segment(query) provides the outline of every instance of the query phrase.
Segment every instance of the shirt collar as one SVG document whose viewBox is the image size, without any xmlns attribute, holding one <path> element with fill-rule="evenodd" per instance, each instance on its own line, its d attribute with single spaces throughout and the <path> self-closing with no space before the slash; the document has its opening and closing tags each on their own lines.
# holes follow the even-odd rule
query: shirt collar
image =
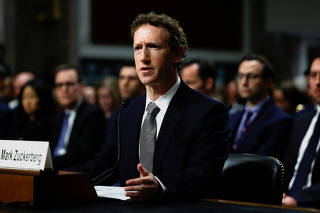
<svg viewBox="0 0 320 213">
<path fill-rule="evenodd" d="M 162 95 L 155 101 L 153 102 L 161 109 L 168 107 L 169 104 L 172 98 L 178 89 L 181 82 L 180 77 L 178 77 L 176 82 L 167 92 Z M 152 102 L 152 101 L 148 95 L 147 93 L 146 97 L 146 101 L 145 110 L 150 102 Z"/>
<path fill-rule="evenodd" d="M 259 112 L 263 106 L 270 98 L 268 95 L 265 100 L 262 101 L 262 102 L 255 106 L 254 106 L 251 110 L 247 104 L 245 107 L 245 111 L 251 111 L 253 113 L 259 113 Z"/>
</svg>

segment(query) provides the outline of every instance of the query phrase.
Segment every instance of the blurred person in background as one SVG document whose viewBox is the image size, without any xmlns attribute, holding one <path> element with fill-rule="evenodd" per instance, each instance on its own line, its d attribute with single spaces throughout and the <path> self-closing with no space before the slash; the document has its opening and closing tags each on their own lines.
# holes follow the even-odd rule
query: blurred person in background
<svg viewBox="0 0 320 213">
<path fill-rule="evenodd" d="M 48 85 L 43 82 L 39 80 L 33 80 L 28 82 L 21 88 L 21 92 L 18 98 L 19 104 L 16 108 L 13 121 L 11 125 L 10 124 L 8 139 L 21 140 L 46 141 L 51 141 L 50 134 L 52 119 L 53 112 L 55 107 L 52 95 L 52 92 Z"/>
<path fill-rule="evenodd" d="M 305 106 L 311 103 L 306 95 L 301 92 L 294 86 L 292 82 L 289 82 L 285 81 L 287 82 L 283 82 L 278 86 L 274 87 L 272 93 L 273 98 L 277 106 L 289 114 L 293 115 L 303 109 L 303 106 Z"/>
<path fill-rule="evenodd" d="M 14 79 L 13 80 L 13 95 L 12 99 L 8 104 L 11 109 L 15 109 L 18 105 L 19 101 L 18 102 L 18 98 L 20 94 L 21 88 L 29 81 L 33 80 L 35 77 L 35 76 L 32 72 L 28 71 L 24 71 L 15 75 Z"/>
<path fill-rule="evenodd" d="M 243 109 L 245 104 L 245 99 L 241 98 L 241 97 L 238 92 L 236 80 L 231 80 L 225 85 L 224 94 L 224 100 L 223 102 L 225 103 L 229 110 L 229 113 L 234 113 Z"/>
<path fill-rule="evenodd" d="M 121 98 L 122 99 L 129 98 L 133 98 L 137 96 L 141 95 L 145 92 L 145 88 L 139 79 L 136 70 L 135 66 L 132 62 L 132 64 L 126 64 L 121 67 L 119 74 L 119 80 L 118 82 L 119 86 L 119 90 Z"/>
<path fill-rule="evenodd" d="M 181 77 L 184 82 L 191 88 L 203 93 L 210 97 L 214 97 L 215 79 L 216 81 L 217 76 L 217 72 L 215 67 L 213 63 L 209 63 L 208 61 L 197 59 L 195 59 L 188 62 L 184 63 L 181 71 Z"/>
<path fill-rule="evenodd" d="M 106 118 L 108 119 L 111 117 L 112 113 L 117 111 L 120 105 L 120 99 L 118 95 L 119 94 L 118 89 L 117 79 L 113 77 L 108 77 L 104 79 L 103 79 L 97 89 L 97 103 L 99 106 L 104 112 Z M 116 87 L 117 88 L 112 88 L 112 87 Z"/>
<path fill-rule="evenodd" d="M 230 114 L 229 121 L 230 128 L 232 132 L 231 136 L 233 141 L 231 148 L 232 152 L 241 153 L 250 153 L 276 157 L 282 159 L 290 134 L 292 119 L 289 115 L 276 106 L 273 100 L 270 98 L 269 93 L 272 87 L 274 74 L 273 68 L 268 60 L 263 56 L 254 54 L 250 54 L 241 59 L 238 70 L 237 83 L 238 90 L 241 97 L 246 100 L 245 108 L 244 109 L 233 114 Z"/>
<path fill-rule="evenodd" d="M 79 68 L 72 65 L 64 64 L 57 67 L 55 73 L 55 94 L 59 109 L 55 117 L 53 124 L 53 137 L 50 145 L 53 153 L 53 164 L 56 169 L 61 169 L 85 162 L 87 160 L 92 158 L 94 154 L 99 150 L 105 141 L 106 121 L 104 114 L 96 105 L 89 104 L 84 100 L 82 90 L 84 86 L 81 80 L 81 72 Z"/>
<path fill-rule="evenodd" d="M 84 99 L 85 99 L 87 103 L 92 104 L 96 104 L 96 91 L 95 87 L 91 85 L 88 85 L 83 88 L 83 93 Z"/>
</svg>

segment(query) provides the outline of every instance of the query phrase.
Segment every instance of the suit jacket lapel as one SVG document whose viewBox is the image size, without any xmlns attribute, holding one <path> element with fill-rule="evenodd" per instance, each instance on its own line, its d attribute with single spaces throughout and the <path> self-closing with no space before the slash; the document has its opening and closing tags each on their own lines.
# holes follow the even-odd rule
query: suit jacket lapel
<svg viewBox="0 0 320 213">
<path fill-rule="evenodd" d="M 188 97 L 184 94 L 185 92 L 186 85 L 181 81 L 180 85 L 176 93 L 173 97 L 169 105 L 165 115 L 161 126 L 159 132 L 155 147 L 153 166 L 153 173 L 157 175 L 160 169 L 164 158 L 167 152 L 167 150 L 172 140 L 177 124 L 178 124 L 183 112 L 183 107 L 187 104 L 185 103 Z"/>
</svg>

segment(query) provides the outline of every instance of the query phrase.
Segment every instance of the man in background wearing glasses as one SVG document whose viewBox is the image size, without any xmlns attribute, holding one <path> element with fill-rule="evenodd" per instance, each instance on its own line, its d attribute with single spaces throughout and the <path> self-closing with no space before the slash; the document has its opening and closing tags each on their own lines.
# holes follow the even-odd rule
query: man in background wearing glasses
<svg viewBox="0 0 320 213">
<path fill-rule="evenodd" d="M 80 164 L 89 159 L 101 148 L 102 144 L 105 140 L 106 121 L 103 112 L 94 105 L 90 105 L 84 101 L 82 93 L 83 83 L 81 83 L 81 77 L 79 68 L 71 65 L 61 65 L 56 69 L 55 76 L 55 96 L 60 109 L 58 111 L 53 124 L 53 130 L 52 141 L 50 141 L 51 149 L 53 156 L 53 160 L 54 168 L 59 169 L 70 167 Z"/>
<path fill-rule="evenodd" d="M 239 153 L 250 153 L 273 156 L 282 159 L 283 152 L 287 144 L 290 133 L 292 118 L 275 105 L 274 101 L 269 96 L 269 91 L 271 90 L 273 79 L 273 68 L 267 59 L 263 56 L 251 54 L 242 58 L 238 69 L 237 84 L 240 96 L 246 100 L 246 104 L 245 109 L 230 115 L 229 125 L 230 125 L 233 143 L 232 144 L 231 151 Z"/>
</svg>

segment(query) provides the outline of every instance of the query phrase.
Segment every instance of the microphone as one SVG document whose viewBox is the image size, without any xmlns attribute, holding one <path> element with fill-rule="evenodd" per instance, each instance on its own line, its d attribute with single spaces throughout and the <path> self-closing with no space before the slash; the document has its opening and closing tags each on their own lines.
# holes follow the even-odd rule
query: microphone
<svg viewBox="0 0 320 213">
<path fill-rule="evenodd" d="M 93 180 L 92 180 L 94 185 L 97 185 L 110 178 L 115 172 L 118 166 L 120 160 L 121 150 L 120 130 L 120 120 L 121 112 L 122 112 L 124 108 L 128 106 L 130 102 L 130 98 L 126 98 L 122 100 L 117 116 L 117 155 L 117 159 L 115 165 L 110 169 L 106 170 L 99 175 L 93 178 Z"/>
</svg>

